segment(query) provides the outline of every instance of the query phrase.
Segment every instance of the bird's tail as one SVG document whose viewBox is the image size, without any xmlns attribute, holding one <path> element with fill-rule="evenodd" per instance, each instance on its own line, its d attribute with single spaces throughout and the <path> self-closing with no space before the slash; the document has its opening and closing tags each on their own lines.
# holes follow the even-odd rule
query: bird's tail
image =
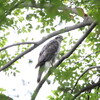
<svg viewBox="0 0 100 100">
<path fill-rule="evenodd" d="M 40 82 L 43 71 L 40 66 L 39 70 L 37 80 L 38 84 Z"/>
</svg>

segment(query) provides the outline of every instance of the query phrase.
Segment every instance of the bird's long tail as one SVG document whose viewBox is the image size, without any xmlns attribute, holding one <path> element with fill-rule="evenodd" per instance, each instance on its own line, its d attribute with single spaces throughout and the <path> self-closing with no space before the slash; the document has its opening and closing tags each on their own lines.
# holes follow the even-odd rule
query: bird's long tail
<svg viewBox="0 0 100 100">
<path fill-rule="evenodd" d="M 40 82 L 43 71 L 43 70 L 40 66 L 39 70 L 37 80 L 38 84 Z"/>
</svg>

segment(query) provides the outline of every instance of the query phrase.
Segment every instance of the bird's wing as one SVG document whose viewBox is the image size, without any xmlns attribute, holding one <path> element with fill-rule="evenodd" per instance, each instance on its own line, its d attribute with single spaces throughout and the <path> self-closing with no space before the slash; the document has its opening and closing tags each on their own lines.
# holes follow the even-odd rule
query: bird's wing
<svg viewBox="0 0 100 100">
<path fill-rule="evenodd" d="M 38 61 L 38 66 L 42 66 L 45 62 L 50 60 L 55 57 L 59 48 L 59 44 L 58 41 L 54 40 L 53 40 L 48 43 L 48 44 L 44 46 L 40 53 Z"/>
</svg>

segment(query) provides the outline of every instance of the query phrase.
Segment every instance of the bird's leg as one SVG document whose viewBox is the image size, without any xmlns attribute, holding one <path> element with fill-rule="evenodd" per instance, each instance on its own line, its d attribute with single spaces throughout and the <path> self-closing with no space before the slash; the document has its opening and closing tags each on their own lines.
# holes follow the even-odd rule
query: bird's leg
<svg viewBox="0 0 100 100">
<path fill-rule="evenodd" d="M 50 65 L 51 63 L 51 67 L 53 67 L 53 64 L 54 60 L 55 59 L 51 60 Z"/>
<path fill-rule="evenodd" d="M 53 67 L 53 63 L 51 63 L 52 68 Z"/>
</svg>

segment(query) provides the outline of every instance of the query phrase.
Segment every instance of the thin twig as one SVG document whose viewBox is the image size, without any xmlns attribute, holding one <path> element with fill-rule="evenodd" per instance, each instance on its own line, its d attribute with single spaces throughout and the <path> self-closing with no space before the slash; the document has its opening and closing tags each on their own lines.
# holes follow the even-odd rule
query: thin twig
<svg viewBox="0 0 100 100">
<path fill-rule="evenodd" d="M 77 97 L 82 93 L 86 91 L 90 90 L 98 86 L 100 87 L 100 79 L 98 82 L 91 85 L 87 86 L 79 91 L 72 99 L 73 100 L 77 99 L 75 98 Z"/>
<path fill-rule="evenodd" d="M 35 44 L 35 42 L 24 42 L 20 43 L 15 43 L 2 48 L 0 50 L 1 51 L 11 47 L 20 45 L 29 44 Z"/>
<path fill-rule="evenodd" d="M 87 100 L 90 100 L 90 95 L 87 95 Z M 89 92 L 87 93 L 91 93 L 91 89 L 87 91 Z"/>
<path fill-rule="evenodd" d="M 100 50 L 95 52 L 94 52 L 83 57 L 84 58 L 76 62 L 73 63 L 75 64 L 80 63 L 82 61 L 93 54 L 96 54 L 100 52 Z M 82 56 L 79 57 L 82 58 Z"/>
<path fill-rule="evenodd" d="M 73 91 L 75 88 L 80 78 L 87 72 L 92 69 L 96 68 L 100 68 L 100 66 L 94 66 L 90 67 L 83 72 L 77 80 L 71 92 L 73 92 Z"/>
</svg>

